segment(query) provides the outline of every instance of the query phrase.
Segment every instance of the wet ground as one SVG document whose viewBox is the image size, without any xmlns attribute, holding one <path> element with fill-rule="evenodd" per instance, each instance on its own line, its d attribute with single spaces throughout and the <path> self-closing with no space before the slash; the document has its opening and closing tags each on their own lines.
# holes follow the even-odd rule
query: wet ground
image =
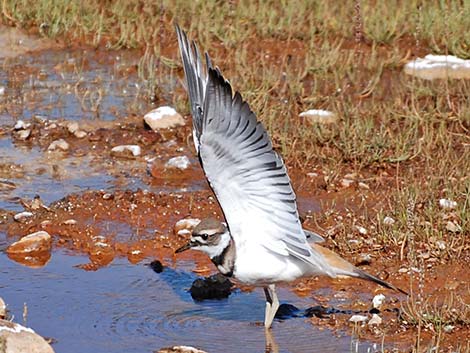
<svg viewBox="0 0 470 353">
<path fill-rule="evenodd" d="M 143 99 L 140 81 L 136 73 L 137 55 L 129 52 L 99 52 L 92 50 L 65 50 L 48 48 L 31 54 L 21 51 L 12 58 L 0 58 L 0 152 L 0 293 L 16 321 L 26 323 L 42 335 L 53 338 L 55 352 L 153 352 L 164 346 L 179 344 L 191 345 L 212 352 L 228 351 L 232 352 L 261 351 L 265 349 L 264 329 L 259 325 L 264 316 L 264 296 L 261 291 L 237 287 L 228 299 L 193 302 L 188 290 L 195 278 L 216 272 L 206 257 L 189 252 L 175 258 L 174 251 L 185 239 L 174 232 L 174 224 L 183 217 L 199 218 L 221 214 L 200 169 L 191 144 L 189 119 L 184 127 L 155 133 L 144 126 L 142 115 L 154 107 Z M 304 309 L 318 304 L 346 310 L 322 319 L 291 318 L 274 324 L 273 334 L 281 352 L 306 352 L 315 349 L 324 352 L 380 352 L 381 333 L 366 331 L 365 338 L 352 337 L 354 329 L 348 322 L 352 310 L 368 312 L 373 295 L 384 291 L 352 281 L 326 281 L 315 279 L 283 287 L 278 293 L 282 301 Z M 294 187 L 299 190 L 299 209 L 309 227 L 318 230 L 310 215 L 320 212 L 331 200 L 331 196 L 317 194 L 323 179 L 295 173 L 293 177 Z M 23 235 L 45 229 L 53 238 L 52 253 L 42 258 L 28 259 L 9 258 L 3 250 Z M 364 268 L 394 283 L 406 285 L 408 277 L 397 272 L 401 264 L 388 263 L 385 255 Z M 337 196 L 338 208 L 351 209 L 364 201 L 364 190 L 359 192 L 348 190 Z M 112 155 L 112 146 L 136 144 L 142 148 L 142 155 L 133 158 Z M 184 171 L 164 167 L 168 158 L 186 155 L 192 164 Z M 391 349 L 401 350 L 411 346 L 412 340 L 397 339 L 384 344 Z M 31 133 L 25 139 L 13 128 L 19 119 L 25 121 Z M 48 151 L 50 144 L 59 139 L 65 139 L 70 146 L 64 151 Z M 13 221 L 13 215 L 26 209 L 34 214 L 23 222 Z M 395 333 L 403 329 L 397 322 L 396 313 L 385 317 Z M 77 122 L 86 135 L 79 138 L 70 131 L 70 122 Z M 147 264 L 156 259 L 164 264 L 164 272 L 156 273 Z M 398 301 L 402 296 L 385 291 L 391 307 L 399 307 Z M 171 91 L 178 83 L 177 78 L 169 78 L 164 87 Z M 31 202 L 37 194 L 45 207 L 33 207 Z"/>
</svg>

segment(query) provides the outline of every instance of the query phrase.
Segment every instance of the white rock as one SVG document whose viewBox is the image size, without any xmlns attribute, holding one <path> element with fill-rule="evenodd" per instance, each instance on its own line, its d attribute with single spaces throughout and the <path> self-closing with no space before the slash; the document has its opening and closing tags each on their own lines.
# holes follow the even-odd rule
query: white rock
<svg viewBox="0 0 470 353">
<path fill-rule="evenodd" d="M 305 118 L 312 123 L 329 124 L 336 123 L 337 119 L 336 115 L 332 112 L 324 110 L 315 109 L 311 109 L 311 110 L 306 111 L 299 114 L 299 117 L 303 117 Z"/>
<path fill-rule="evenodd" d="M 183 170 L 188 168 L 190 164 L 189 158 L 186 156 L 176 156 L 178 157 L 174 157 L 167 161 L 167 162 L 165 165 L 165 167 L 176 168 Z"/>
<path fill-rule="evenodd" d="M 23 211 L 25 212 L 21 212 L 14 215 L 14 220 L 21 223 L 25 222 L 27 219 L 33 216 L 33 213 L 28 211 Z"/>
<path fill-rule="evenodd" d="M 441 240 L 440 240 L 436 241 L 436 243 L 437 247 L 441 250 L 445 250 L 446 248 L 446 243 L 443 241 Z"/>
<path fill-rule="evenodd" d="M 25 254 L 38 253 L 46 251 L 50 251 L 51 247 L 51 236 L 45 231 L 37 231 L 39 232 L 32 233 L 23 237 L 19 240 L 10 245 L 5 251 L 9 254 Z"/>
<path fill-rule="evenodd" d="M 357 315 L 350 316 L 352 317 L 348 320 L 351 322 L 357 323 L 361 322 L 365 322 L 367 320 L 367 316 L 361 315 L 355 314 Z"/>
<path fill-rule="evenodd" d="M 70 146 L 69 145 L 64 139 L 59 139 L 54 141 L 49 145 L 48 150 L 49 151 L 56 151 L 54 150 L 66 151 L 68 150 Z"/>
<path fill-rule="evenodd" d="M 2 353 L 54 353 L 54 351 L 50 345 L 40 336 L 31 329 L 10 321 L 0 320 L 0 346 Z"/>
<path fill-rule="evenodd" d="M 73 134 L 77 131 L 79 130 L 79 124 L 76 122 L 70 122 L 67 124 L 67 128 L 69 132 Z"/>
<path fill-rule="evenodd" d="M 7 89 L 3 86 L 0 86 L 0 95 L 4 95 L 6 90 Z"/>
<path fill-rule="evenodd" d="M 446 225 L 446 230 L 447 230 L 451 232 L 456 233 L 461 232 L 462 229 L 460 225 L 452 221 L 448 221 Z"/>
<path fill-rule="evenodd" d="M 87 136 L 87 132 L 86 132 L 82 130 L 79 130 L 74 132 L 74 136 L 80 139 L 81 139 Z"/>
<path fill-rule="evenodd" d="M 31 130 L 30 129 L 26 129 L 24 130 L 20 130 L 16 133 L 16 137 L 21 140 L 25 140 L 29 138 L 31 134 Z"/>
<path fill-rule="evenodd" d="M 191 232 L 194 227 L 198 225 L 201 221 L 200 219 L 196 218 L 185 218 L 187 219 L 182 219 L 177 222 L 176 223 L 174 227 L 174 232 L 179 235 L 186 235 Z"/>
<path fill-rule="evenodd" d="M 444 199 L 440 199 L 439 202 L 440 207 L 444 209 L 455 209 L 457 206 L 457 202 L 453 201 L 454 200 Z"/>
<path fill-rule="evenodd" d="M 31 124 L 30 123 L 26 123 L 22 120 L 18 120 L 14 126 L 14 129 L 17 130 L 21 130 L 29 128 Z"/>
<path fill-rule="evenodd" d="M 157 353 L 206 353 L 206 352 L 196 348 L 188 346 L 171 346 L 173 347 L 168 347 L 160 349 Z"/>
<path fill-rule="evenodd" d="M 383 222 L 386 225 L 391 225 L 395 224 L 396 220 L 391 217 L 388 216 L 384 217 Z"/>
<path fill-rule="evenodd" d="M 122 145 L 111 148 L 111 152 L 112 154 L 118 156 L 124 157 L 132 155 L 132 156 L 136 157 L 141 155 L 141 150 L 140 146 L 136 145 Z"/>
<path fill-rule="evenodd" d="M 382 324 L 382 318 L 377 314 L 373 314 L 371 319 L 369 320 L 368 325 L 378 325 Z"/>
<path fill-rule="evenodd" d="M 430 80 L 442 78 L 470 79 L 470 60 L 466 60 L 450 55 L 427 55 L 423 58 L 419 58 L 406 64 L 404 68 L 404 73 L 424 79 Z"/>
<path fill-rule="evenodd" d="M 379 309 L 382 305 L 384 302 L 386 298 L 383 294 L 377 294 L 379 295 L 375 295 L 372 301 L 373 307 Z"/>
<path fill-rule="evenodd" d="M 149 112 L 144 116 L 144 120 L 147 125 L 153 130 L 172 128 L 177 126 L 181 126 L 185 124 L 183 117 L 173 108 L 168 106 L 163 106 Z"/>
<path fill-rule="evenodd" d="M 6 305 L 3 299 L 0 296 L 0 319 L 1 319 L 5 318 L 6 314 Z"/>
<path fill-rule="evenodd" d="M 359 188 L 363 189 L 368 190 L 370 189 L 369 185 L 363 182 L 359 182 L 358 184 Z"/>
<path fill-rule="evenodd" d="M 346 188 L 350 186 L 354 183 L 354 180 L 348 179 L 342 179 L 341 181 L 341 185 Z"/>
<path fill-rule="evenodd" d="M 455 326 L 453 325 L 447 324 L 449 325 L 445 325 L 443 328 L 444 332 L 449 333 L 450 333 L 454 330 Z"/>
<path fill-rule="evenodd" d="M 366 235 L 367 233 L 367 229 L 361 226 L 357 226 L 357 224 L 355 227 L 358 232 L 363 235 Z"/>
</svg>

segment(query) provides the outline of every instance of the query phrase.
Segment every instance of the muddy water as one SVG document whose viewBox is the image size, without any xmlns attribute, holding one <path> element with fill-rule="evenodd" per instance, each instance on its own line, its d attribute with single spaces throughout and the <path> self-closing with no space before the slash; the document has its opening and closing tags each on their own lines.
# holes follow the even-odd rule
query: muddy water
<svg viewBox="0 0 470 353">
<path fill-rule="evenodd" d="M 15 240 L 0 231 L 0 293 L 16 321 L 32 327 L 42 335 L 53 338 L 55 352 L 153 352 L 164 346 L 185 344 L 198 347 L 209 352 L 263 352 L 265 348 L 264 328 L 259 325 L 264 316 L 264 298 L 261 291 L 245 292 L 237 290 L 226 300 L 194 302 L 187 290 L 196 277 L 192 271 L 196 261 L 189 259 L 178 261 L 158 275 L 145 265 L 152 257 L 133 265 L 125 258 L 116 257 L 110 265 L 86 272 L 81 266 L 90 260 L 77 249 L 65 249 L 55 244 L 51 260 L 42 268 L 28 268 L 12 261 L 3 253 L 6 246 Z M 26 142 L 15 141 L 9 132 L 19 118 L 31 123 L 35 120 L 74 120 L 91 125 L 98 125 L 104 121 L 119 120 L 134 112 L 142 115 L 151 107 L 140 97 L 139 88 L 142 84 L 135 74 L 136 55 L 132 54 L 48 50 L 39 54 L 0 60 L 3 68 L 0 72 L 0 125 L 4 133 L 0 135 L 0 160 L 2 167 L 1 181 L 15 186 L 0 189 L 0 208 L 10 212 L 24 210 L 19 200 L 29 200 L 37 194 L 48 205 L 72 193 L 79 194 L 89 190 L 117 191 L 145 188 L 154 193 L 187 192 L 207 188 L 196 165 L 189 176 L 173 179 L 169 182 L 157 172 L 148 176 L 145 159 L 109 161 L 109 154 L 85 151 L 94 150 L 88 146 L 94 144 L 101 148 L 105 145 L 87 139 L 69 153 L 59 155 L 51 154 L 35 138 Z M 303 318 L 292 318 L 275 324 L 273 334 L 281 352 L 309 352 L 314 350 L 323 352 L 374 351 L 373 343 L 353 341 L 347 333 L 319 329 Z M 279 289 L 280 299 L 304 309 L 316 304 L 309 298 L 300 298 L 287 287 Z M 162 144 L 158 151 L 166 158 L 177 150 L 191 157 L 183 137 L 176 140 L 180 145 Z M 111 229 L 120 243 L 133 242 L 132 226 L 122 223 L 119 229 Z M 312 210 L 318 209 L 318 205 L 304 200 L 299 206 Z M 145 132 L 141 128 L 134 139 L 140 139 Z M 23 319 L 24 304 L 29 309 Z M 109 222 L 110 228 L 119 223 Z M 86 153 L 76 153 L 80 148 Z"/>
</svg>

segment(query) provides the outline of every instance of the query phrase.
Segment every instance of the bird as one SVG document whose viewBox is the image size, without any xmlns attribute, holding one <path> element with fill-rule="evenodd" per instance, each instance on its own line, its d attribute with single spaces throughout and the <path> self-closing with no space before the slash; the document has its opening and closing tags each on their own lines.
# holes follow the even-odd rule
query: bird
<svg viewBox="0 0 470 353">
<path fill-rule="evenodd" d="M 189 41 L 187 35 L 179 26 L 175 25 L 189 99 L 195 149 L 209 185 L 216 197 L 222 211 L 225 222 L 212 218 L 203 219 L 192 231 L 189 241 L 174 252 L 179 253 L 191 249 L 206 253 L 221 273 L 244 284 L 263 288 L 266 299 L 264 326 L 267 330 L 271 327 L 279 305 L 279 300 L 276 293 L 276 284 L 289 282 L 302 277 L 325 275 L 334 278 L 340 276 L 354 277 L 373 282 L 390 289 L 404 293 L 401 289 L 361 270 L 320 244 L 324 239 L 320 235 L 303 229 L 299 216 L 295 195 L 282 158 L 274 149 L 267 131 L 238 91 L 234 92 L 230 83 L 222 74 L 220 69 L 212 64 L 209 54 L 205 52 L 205 64 L 195 41 Z"/>
</svg>

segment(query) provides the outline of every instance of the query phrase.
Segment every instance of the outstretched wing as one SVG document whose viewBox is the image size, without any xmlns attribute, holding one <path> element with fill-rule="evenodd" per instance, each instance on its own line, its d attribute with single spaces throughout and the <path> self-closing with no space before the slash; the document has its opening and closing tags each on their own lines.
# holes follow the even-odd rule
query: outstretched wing
<svg viewBox="0 0 470 353">
<path fill-rule="evenodd" d="M 281 256 L 294 256 L 316 266 L 323 272 L 328 274 L 333 271 L 322 260 L 322 256 L 309 246 L 298 216 L 296 199 L 282 159 L 273 149 L 267 132 L 238 92 L 233 95 L 231 85 L 224 78 L 218 69 L 208 64 L 205 77 L 200 70 L 202 66 L 197 48 L 193 43 L 192 49 L 188 46 L 186 37 L 178 28 L 181 52 L 185 69 L 187 84 L 192 107 L 198 107 L 193 112 L 195 141 L 203 169 L 224 213 L 228 226 L 238 248 L 248 246 L 252 249 L 264 247 Z"/>
<path fill-rule="evenodd" d="M 186 80 L 188 93 L 191 106 L 191 112 L 193 119 L 193 137 L 196 150 L 198 151 L 199 145 L 200 134 L 202 131 L 202 124 L 203 116 L 202 112 L 207 82 L 207 73 L 210 67 L 212 67 L 209 57 L 206 52 L 206 68 L 203 67 L 200 53 L 197 46 L 194 41 L 190 43 L 184 31 L 182 31 L 176 24 L 176 29 Z"/>
</svg>

